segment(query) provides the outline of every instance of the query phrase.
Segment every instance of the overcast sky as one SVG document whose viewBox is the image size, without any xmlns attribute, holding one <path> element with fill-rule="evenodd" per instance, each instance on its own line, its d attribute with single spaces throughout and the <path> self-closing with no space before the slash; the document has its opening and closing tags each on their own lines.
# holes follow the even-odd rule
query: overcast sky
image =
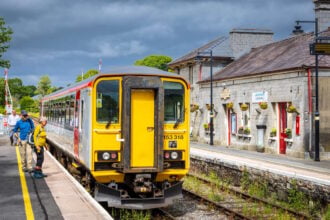
<svg viewBox="0 0 330 220">
<path fill-rule="evenodd" d="M 116 0 L 0 0 L 0 14 L 14 31 L 13 39 L 10 44 L 10 48 L 3 58 L 9 59 L 12 65 L 9 71 L 10 77 L 19 77 L 23 79 L 24 84 L 36 84 L 40 76 L 48 74 L 55 86 L 64 86 L 75 81 L 77 75 L 92 68 L 97 69 L 99 57 L 103 60 L 102 70 L 105 72 L 114 66 L 131 65 L 137 60 L 151 54 L 162 54 L 170 56 L 175 59 L 211 40 L 219 36 L 227 36 L 230 30 L 234 28 L 262 28 L 271 29 L 275 34 L 273 39 L 278 40 L 285 38 L 291 34 L 295 20 L 300 19 L 309 20 L 314 19 L 314 6 L 311 0 Z M 303 29 L 308 32 L 313 30 L 313 25 L 304 25 Z"/>
</svg>

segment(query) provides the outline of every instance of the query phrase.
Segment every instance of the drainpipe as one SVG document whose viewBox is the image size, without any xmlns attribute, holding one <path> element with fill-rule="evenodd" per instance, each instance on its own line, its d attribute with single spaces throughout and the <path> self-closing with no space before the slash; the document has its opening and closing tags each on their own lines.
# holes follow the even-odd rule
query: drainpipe
<svg viewBox="0 0 330 220">
<path fill-rule="evenodd" d="M 309 133 L 309 151 L 311 154 L 312 150 L 312 110 L 312 94 L 311 77 L 311 69 L 307 69 L 308 79 L 308 106 L 309 122 L 310 122 L 309 125 L 310 132 Z"/>
</svg>

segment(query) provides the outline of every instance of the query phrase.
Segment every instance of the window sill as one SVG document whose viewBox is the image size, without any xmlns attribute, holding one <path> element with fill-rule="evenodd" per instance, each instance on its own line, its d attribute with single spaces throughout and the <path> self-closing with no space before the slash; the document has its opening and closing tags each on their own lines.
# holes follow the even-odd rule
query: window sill
<svg viewBox="0 0 330 220">
<path fill-rule="evenodd" d="M 285 138 L 284 141 L 289 143 L 293 143 L 293 139 L 291 138 L 292 139 Z"/>
<path fill-rule="evenodd" d="M 277 137 L 269 137 L 268 140 L 271 141 L 276 141 L 277 139 Z"/>
</svg>

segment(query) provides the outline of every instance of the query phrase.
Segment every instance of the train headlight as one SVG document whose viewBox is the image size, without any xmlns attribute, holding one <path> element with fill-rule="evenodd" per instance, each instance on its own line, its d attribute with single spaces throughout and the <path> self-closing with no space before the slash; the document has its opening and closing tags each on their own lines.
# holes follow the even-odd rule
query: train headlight
<svg viewBox="0 0 330 220">
<path fill-rule="evenodd" d="M 103 160 L 109 160 L 110 158 L 110 154 L 108 152 L 104 152 L 102 155 Z"/>
<path fill-rule="evenodd" d="M 178 152 L 174 151 L 172 152 L 171 153 L 171 159 L 175 160 L 178 159 L 178 155 L 179 157 Z"/>
</svg>

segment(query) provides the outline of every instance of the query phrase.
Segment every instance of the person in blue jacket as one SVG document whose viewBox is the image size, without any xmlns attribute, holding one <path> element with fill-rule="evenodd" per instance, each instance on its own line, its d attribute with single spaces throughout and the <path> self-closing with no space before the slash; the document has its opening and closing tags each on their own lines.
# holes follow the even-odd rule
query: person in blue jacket
<svg viewBox="0 0 330 220">
<path fill-rule="evenodd" d="M 24 172 L 31 172 L 33 171 L 32 166 L 32 148 L 33 147 L 28 144 L 28 134 L 34 130 L 34 125 L 33 121 L 29 118 L 28 114 L 25 110 L 21 110 L 21 120 L 18 121 L 15 126 L 14 131 L 16 134 L 20 129 L 19 139 L 20 145 L 19 149 L 21 156 L 21 158 L 22 168 Z"/>
</svg>

